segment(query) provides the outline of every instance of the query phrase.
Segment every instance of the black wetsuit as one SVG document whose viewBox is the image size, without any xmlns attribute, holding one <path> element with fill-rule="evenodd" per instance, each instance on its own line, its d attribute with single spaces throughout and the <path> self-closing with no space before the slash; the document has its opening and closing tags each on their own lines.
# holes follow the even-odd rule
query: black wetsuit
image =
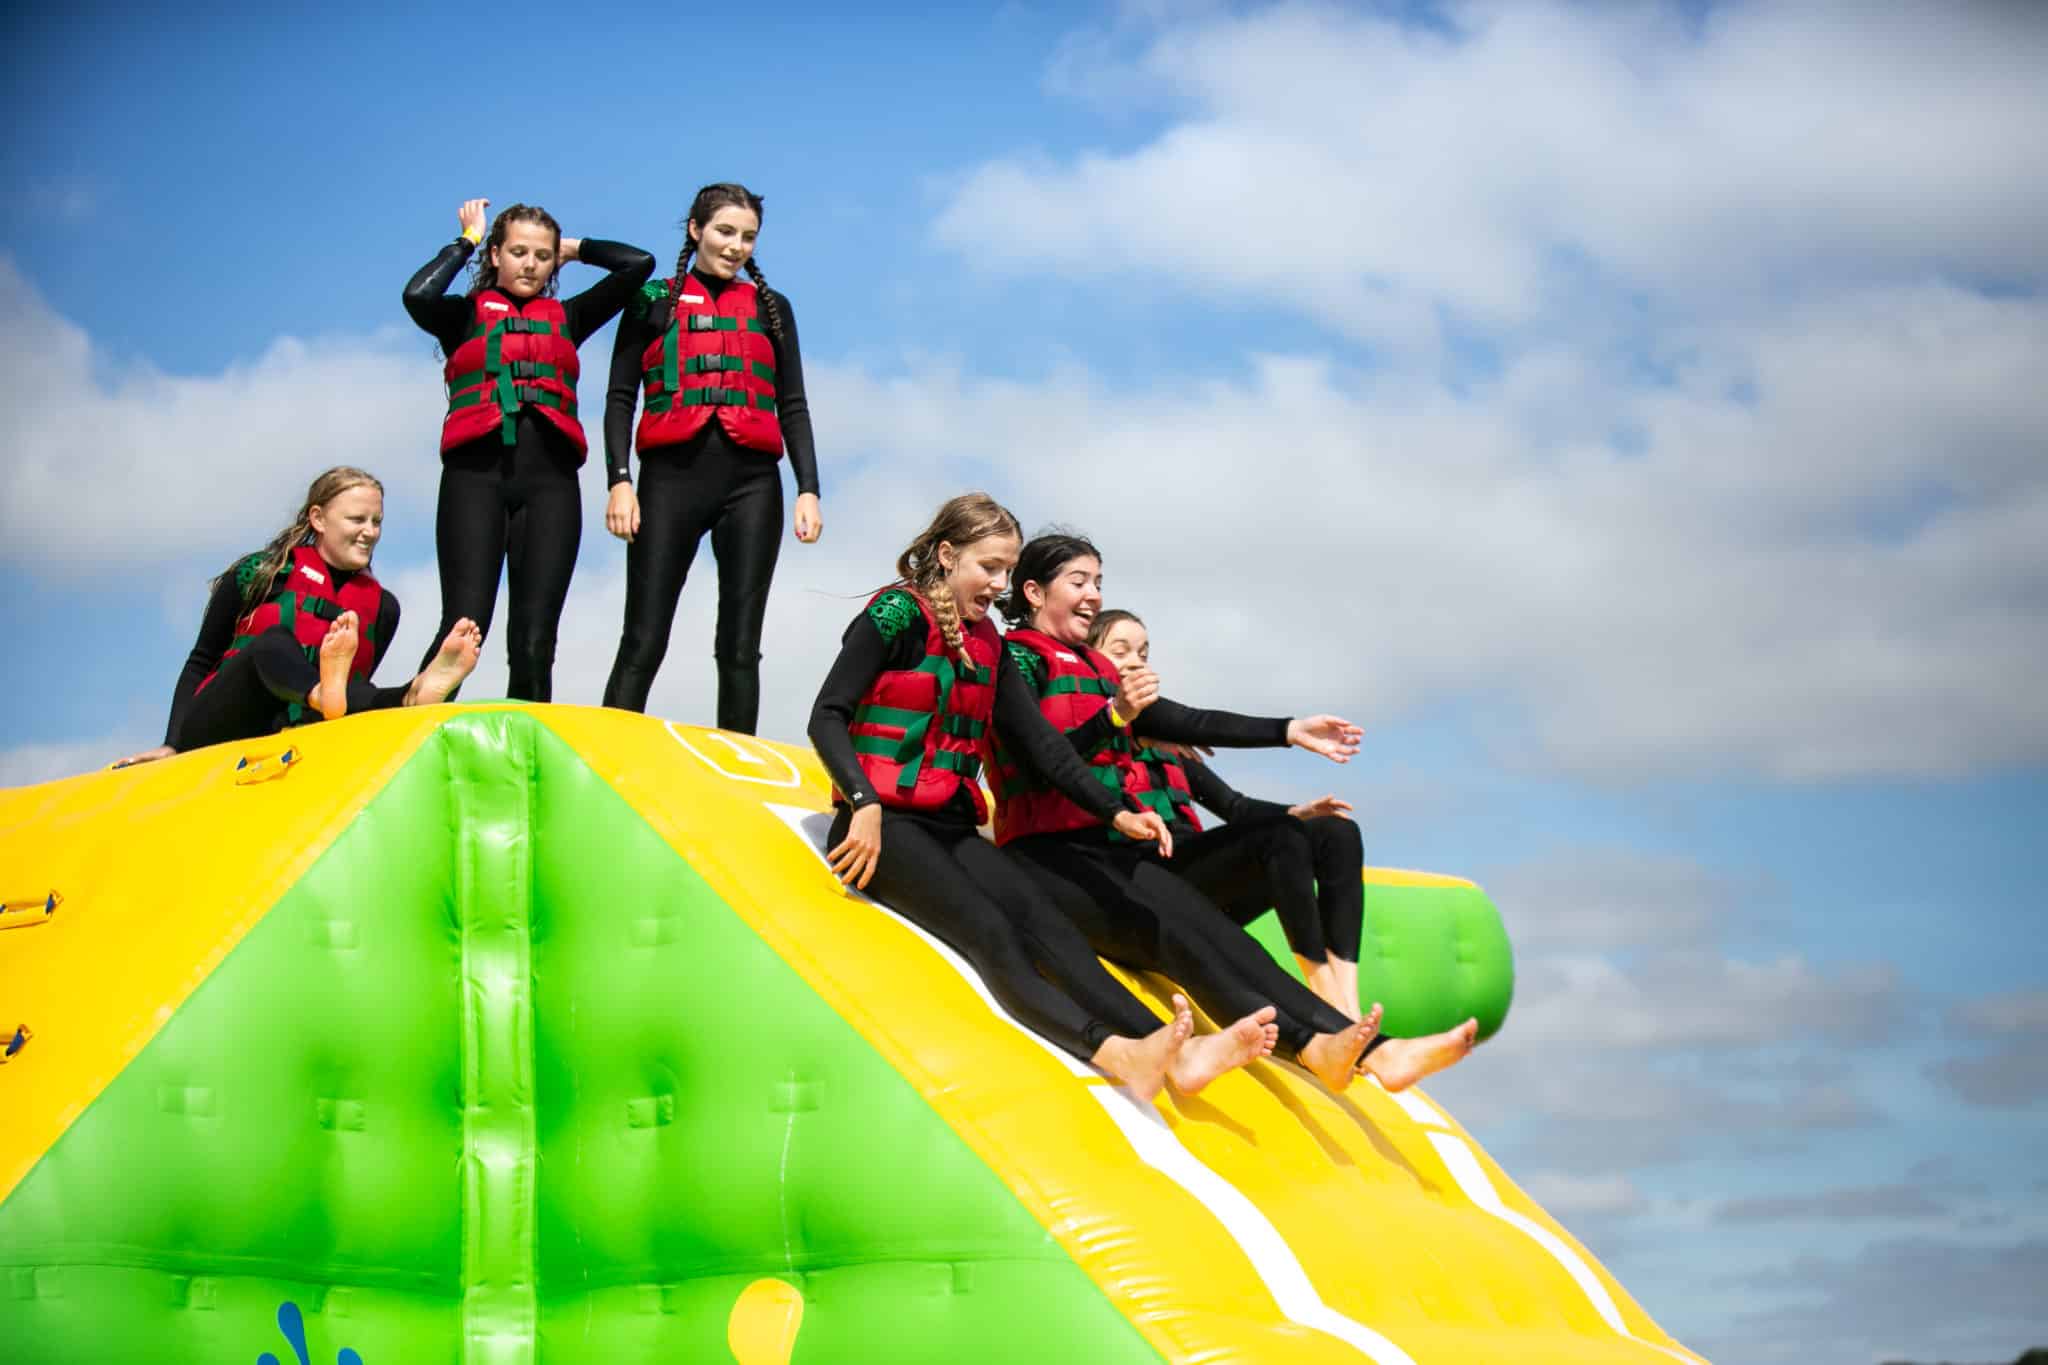
<svg viewBox="0 0 2048 1365">
<path fill-rule="evenodd" d="M 653 680 L 665 656 L 679 599 L 700 542 L 709 531 L 719 579 L 714 651 L 718 680 L 717 725 L 725 729 L 753 734 L 758 723 L 761 640 L 768 595 L 780 547 L 785 510 L 779 461 L 733 443 L 715 418 L 688 442 L 642 452 L 638 495 L 642 526 L 627 550 L 627 590 L 621 641 L 604 695 L 604 705 L 644 712 Z M 644 353 L 661 333 L 637 307 L 622 317 L 615 340 L 604 426 L 608 479 L 613 485 L 629 480 L 633 420 L 641 390 Z M 768 334 L 775 351 L 776 414 L 799 494 L 818 494 L 817 466 L 793 309 L 777 292 L 782 335 Z M 690 271 L 690 283 L 715 299 L 734 282 Z"/>
<path fill-rule="evenodd" d="M 1098 826 L 1071 832 L 1027 835 L 1005 845 L 1028 864 L 1053 899 L 1101 955 L 1137 968 L 1161 972 L 1185 988 L 1220 1025 L 1274 1005 L 1281 1052 L 1294 1057 L 1318 1034 L 1339 1032 L 1353 1022 L 1294 978 L 1178 868 L 1184 851 L 1176 839 L 1172 860 L 1162 858 L 1154 845 L 1110 841 Z M 1133 736 L 1214 747 L 1284 746 L 1288 721 L 1190 708 L 1162 698 L 1140 713 L 1130 726 Z M 1259 837 L 1243 833 L 1223 839 L 1227 826 L 1208 842 L 1208 855 L 1222 865 L 1260 865 Z M 1088 737 L 1092 727 L 1108 727 L 1107 708 L 1067 733 L 1069 751 L 1097 752 L 1102 742 Z M 1006 651 L 1019 665 L 1034 657 L 1020 648 Z M 1036 700 L 1040 677 L 1032 670 L 1025 680 Z"/>
<path fill-rule="evenodd" d="M 1356 963 L 1362 938 L 1364 853 L 1358 823 L 1339 814 L 1297 818 L 1287 805 L 1250 797 L 1234 790 L 1207 763 L 1189 762 L 1184 767 L 1194 799 L 1229 823 L 1197 834 L 1175 822 L 1176 871 L 1199 887 L 1238 924 L 1248 924 L 1270 907 L 1277 913 L 1293 952 L 1315 964 L 1330 956 Z M 1236 828 L 1267 829 L 1252 857 L 1204 858 L 1199 842 Z"/>
<path fill-rule="evenodd" d="M 230 658 L 222 659 L 235 637 L 235 624 L 246 612 L 239 572 L 250 560 L 244 557 L 220 577 L 213 585 L 197 639 L 176 684 L 164 744 L 181 752 L 214 744 L 252 739 L 276 732 L 287 724 L 289 706 L 302 704 L 319 681 L 319 671 L 289 627 L 277 625 Z M 351 676 L 347 690 L 349 713 L 400 705 L 409 684 L 380 689 L 362 678 Z M 374 626 L 373 673 L 399 628 L 399 600 L 386 590 Z M 329 566 L 337 590 L 354 576 Z M 215 676 L 202 692 L 198 686 L 211 674 Z"/>
<path fill-rule="evenodd" d="M 569 439 L 525 404 L 517 417 L 515 444 L 507 446 L 497 431 L 444 453 L 436 522 L 443 616 L 422 660 L 423 669 L 457 620 L 469 616 L 487 633 L 493 617 L 502 567 L 509 583 L 509 622 L 503 646 L 508 665 L 508 695 L 521 700 L 550 701 L 557 632 L 580 541 L 582 510 L 577 474 L 581 459 Z M 578 345 L 616 315 L 653 270 L 653 256 L 634 247 L 597 239 L 582 240 L 578 259 L 608 272 L 599 282 L 563 303 L 572 342 Z M 467 295 L 448 296 L 447 290 L 474 248 L 460 237 L 414 275 L 404 290 L 404 304 L 412 319 L 450 355 L 464 342 L 474 322 L 473 304 Z"/>
<path fill-rule="evenodd" d="M 1163 1022 L 1110 975 L 1075 926 L 1046 899 L 1026 870 L 978 834 L 971 795 L 963 785 L 947 806 L 927 813 L 884 807 L 880 849 L 867 892 L 951 945 L 973 964 L 992 993 L 1017 1020 L 1084 1061 L 1110 1036 L 1143 1037 Z M 849 730 L 854 711 L 879 672 L 916 667 L 925 655 L 922 618 L 908 628 L 872 609 L 855 618 L 815 702 L 808 729 L 811 740 L 840 794 L 827 848 L 844 840 L 854 809 L 878 803 L 855 754 Z M 1124 808 L 1115 795 L 1091 776 L 1043 717 L 1007 656 L 998 667 L 994 724 L 1011 748 L 1106 823 Z"/>
</svg>

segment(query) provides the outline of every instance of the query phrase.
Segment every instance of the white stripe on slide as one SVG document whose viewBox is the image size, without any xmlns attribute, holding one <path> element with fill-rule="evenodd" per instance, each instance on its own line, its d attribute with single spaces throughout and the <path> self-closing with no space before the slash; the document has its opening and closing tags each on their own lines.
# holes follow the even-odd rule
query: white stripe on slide
<svg viewBox="0 0 2048 1365">
<path fill-rule="evenodd" d="M 1698 1358 L 1638 1338 L 1628 1330 L 1611 1295 L 1582 1257 L 1549 1230 L 1506 1205 L 1470 1147 L 1458 1135 L 1431 1131 L 1427 1136 L 1462 1192 L 1477 1208 L 1508 1223 L 1541 1245 L 1566 1271 L 1587 1296 L 1593 1307 L 1615 1332 L 1646 1347 L 1685 1362 L 1697 1362 Z"/>
<path fill-rule="evenodd" d="M 1284 1316 L 1302 1326 L 1325 1333 L 1354 1347 L 1377 1365 L 1416 1365 L 1414 1359 L 1384 1337 L 1324 1304 L 1286 1240 L 1250 1199 L 1192 1154 L 1150 1106 L 1139 1106 L 1119 1088 L 1105 1085 L 1089 1088 L 1143 1161 L 1177 1183 L 1216 1218 L 1248 1258 Z M 947 945 L 881 903 L 858 892 L 848 892 L 896 919 L 929 944 L 971 987 L 998 1016 L 1066 1066 L 1074 1075 L 1100 1078 L 1102 1073 L 1055 1047 L 1016 1021 L 999 1007 L 973 968 Z M 773 803 L 764 803 L 821 862 L 831 816 Z"/>
</svg>

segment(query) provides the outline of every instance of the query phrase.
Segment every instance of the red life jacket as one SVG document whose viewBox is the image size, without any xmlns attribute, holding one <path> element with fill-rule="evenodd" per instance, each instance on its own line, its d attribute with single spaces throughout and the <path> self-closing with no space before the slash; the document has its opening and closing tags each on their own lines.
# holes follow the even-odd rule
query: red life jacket
<svg viewBox="0 0 2048 1365">
<path fill-rule="evenodd" d="M 520 304 L 496 288 L 486 288 L 473 295 L 474 318 L 466 340 L 449 355 L 443 369 L 449 404 L 441 440 L 442 453 L 499 431 L 504 446 L 514 445 L 520 407 L 531 406 L 573 443 L 581 464 L 588 443 L 577 415 L 576 385 L 581 366 L 561 302 L 540 296 Z"/>
<path fill-rule="evenodd" d="M 236 621 L 234 639 L 222 655 L 222 663 L 248 646 L 256 637 L 281 624 L 290 628 L 310 661 L 317 662 L 318 650 L 331 622 L 348 610 L 356 613 L 359 623 L 359 643 L 350 667 L 351 676 L 368 679 L 376 658 L 376 637 L 385 591 L 368 570 L 358 571 L 337 592 L 333 570 L 312 545 L 294 548 L 290 563 L 272 587 L 271 596 Z M 287 724 L 296 724 L 307 711 L 302 702 L 287 704 Z M 217 675 L 219 665 L 194 690 L 203 691 Z"/>
<path fill-rule="evenodd" d="M 856 708 L 849 729 L 860 766 L 883 805 L 902 809 L 934 810 L 946 805 L 963 782 L 971 790 L 977 825 L 989 817 L 978 782 L 982 748 L 994 706 L 996 666 L 1003 644 L 993 625 L 986 618 L 964 629 L 964 647 L 974 666 L 969 667 L 947 648 L 943 635 L 926 602 L 911 593 L 925 624 L 924 658 L 915 669 L 887 670 L 879 673 Z"/>
<path fill-rule="evenodd" d="M 1197 833 L 1202 827 L 1182 758 L 1154 748 L 1140 742 L 1133 755 L 1135 765 L 1144 769 L 1147 779 L 1145 786 L 1134 794 L 1169 823 L 1181 822 Z"/>
<path fill-rule="evenodd" d="M 666 328 L 643 352 L 643 410 L 634 441 L 638 451 L 680 444 L 696 436 L 715 415 L 733 443 L 779 458 L 784 447 L 777 414 L 775 352 L 764 322 L 757 316 L 758 292 L 752 283 L 734 280 L 713 300 L 703 282 L 685 274 L 679 292 L 672 281 L 659 282 L 670 293 L 656 298 L 652 307 L 661 308 L 663 297 L 671 301 Z"/>
<path fill-rule="evenodd" d="M 1047 721 L 1063 733 L 1085 722 L 1108 705 L 1118 689 L 1118 668 L 1106 656 L 1084 645 L 1068 646 L 1032 628 L 1010 630 L 1005 642 L 1029 648 L 1041 661 L 1038 704 Z M 1099 827 L 1103 823 L 994 745 L 993 784 L 996 795 L 995 841 L 1000 845 L 1023 836 Z M 1131 741 L 1123 730 L 1113 730 L 1107 743 L 1087 760 L 1098 779 L 1113 791 L 1148 789 L 1146 774 L 1133 762 Z"/>
</svg>

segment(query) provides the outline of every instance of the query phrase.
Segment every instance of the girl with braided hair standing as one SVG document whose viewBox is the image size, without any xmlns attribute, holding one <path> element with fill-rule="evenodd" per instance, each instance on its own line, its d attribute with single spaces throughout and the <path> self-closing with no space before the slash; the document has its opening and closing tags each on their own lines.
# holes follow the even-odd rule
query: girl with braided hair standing
<svg viewBox="0 0 2048 1365">
<path fill-rule="evenodd" d="M 1021 538 L 1015 517 L 983 493 L 952 498 L 898 560 L 898 582 L 876 594 L 848 628 L 812 711 L 808 733 L 835 787 L 828 863 L 847 885 L 864 890 L 962 952 L 1011 1016 L 1061 1048 L 1111 1074 L 1142 1101 L 1170 1080 L 1185 1093 L 1270 1050 L 1276 1038 L 1270 1009 L 1253 1012 L 1220 1032 L 1195 1037 L 1185 998 L 1175 996 L 1175 1017 L 1164 1024 L 1105 970 L 1088 944 L 1018 867 L 977 833 L 988 812 L 977 780 L 986 743 L 998 730 L 1025 761 L 1043 765 L 1047 781 L 1127 838 L 1147 842 L 1165 831 L 1159 815 L 1127 809 L 1119 794 L 1093 778 L 1058 733 L 1046 724 L 1009 663 L 988 613 L 1017 557 Z"/>
<path fill-rule="evenodd" d="M 258 738 L 289 725 L 339 718 L 349 712 L 442 702 L 475 666 L 482 636 L 472 620 L 455 621 L 412 681 L 400 687 L 374 687 L 369 680 L 399 628 L 399 601 L 369 573 L 383 518 L 383 485 L 362 469 L 341 465 L 315 478 L 297 515 L 266 547 L 237 560 L 214 580 L 198 637 L 176 685 L 164 745 L 116 762 L 118 768 L 213 744 Z"/>
<path fill-rule="evenodd" d="M 787 299 L 767 286 L 753 252 L 761 223 L 762 199 L 743 186 L 723 182 L 700 189 L 685 221 L 685 240 L 673 277 L 645 285 L 622 318 L 615 341 L 604 427 L 609 481 L 606 529 L 627 543 L 627 588 L 621 641 L 603 698 L 604 704 L 642 712 L 666 650 L 681 592 L 701 539 L 709 532 L 720 578 L 714 649 L 718 681 L 717 725 L 752 734 L 758 721 L 760 644 L 768 594 L 779 551 L 784 496 L 777 459 L 787 449 L 798 489 L 792 528 L 800 543 L 816 542 L 822 528 L 816 461 L 794 316 Z M 631 481 L 629 448 L 641 454 L 639 489 Z M 636 433 L 632 418 L 643 391 L 645 399 Z"/>
<path fill-rule="evenodd" d="M 435 525 L 444 635 L 457 619 L 471 618 L 489 630 L 502 571 L 509 581 L 508 694 L 515 699 L 549 702 L 559 624 L 580 543 L 583 510 L 577 476 L 588 449 L 577 408 L 578 346 L 619 312 L 655 266 L 651 254 L 618 242 L 563 237 L 555 219 L 540 207 L 516 203 L 500 212 L 484 232 L 488 199 L 470 199 L 458 211 L 461 233 L 413 276 L 403 294 L 409 316 L 441 344 L 449 403 L 441 438 L 442 472 Z M 604 278 L 568 300 L 555 299 L 560 264 L 577 260 L 606 270 Z M 448 296 L 449 287 L 475 252 L 473 283 L 467 294 Z"/>
</svg>

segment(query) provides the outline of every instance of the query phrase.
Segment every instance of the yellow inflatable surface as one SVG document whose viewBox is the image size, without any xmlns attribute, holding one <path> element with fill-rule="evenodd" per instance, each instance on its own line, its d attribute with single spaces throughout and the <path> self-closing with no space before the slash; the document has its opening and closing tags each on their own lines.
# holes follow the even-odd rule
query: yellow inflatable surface
<svg viewBox="0 0 2048 1365">
<path fill-rule="evenodd" d="M 619 712 L 567 707 L 458 706 L 382 712 L 137 768 L 0 793 L 0 991 L 0 1025 L 29 1027 L 0 1076 L 0 1268 L 16 1289 L 0 1310 L 11 1359 L 103 1358 L 154 1344 L 150 1358 L 248 1358 L 279 1326 L 366 1362 L 678 1359 L 1276 1362 L 1696 1362 L 1431 1099 L 1362 1082 L 1337 1098 L 1289 1064 L 1257 1063 L 1190 1097 L 1141 1106 L 1005 1017 L 953 952 L 834 880 L 821 860 L 829 787 L 809 751 Z M 1164 1017 L 1162 982 L 1130 980 Z"/>
</svg>

